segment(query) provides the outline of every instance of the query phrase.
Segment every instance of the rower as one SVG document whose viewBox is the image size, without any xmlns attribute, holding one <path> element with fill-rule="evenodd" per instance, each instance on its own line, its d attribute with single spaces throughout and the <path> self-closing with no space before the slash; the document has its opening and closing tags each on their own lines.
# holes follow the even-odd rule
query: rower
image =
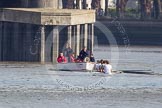
<svg viewBox="0 0 162 108">
<path fill-rule="evenodd" d="M 87 56 L 88 58 L 87 48 L 85 46 L 80 52 L 78 58 L 80 60 L 83 62 L 84 61 Z"/>
<path fill-rule="evenodd" d="M 57 62 L 60 63 L 66 63 L 67 61 L 63 54 L 64 53 L 60 53 L 57 59 Z"/>
</svg>

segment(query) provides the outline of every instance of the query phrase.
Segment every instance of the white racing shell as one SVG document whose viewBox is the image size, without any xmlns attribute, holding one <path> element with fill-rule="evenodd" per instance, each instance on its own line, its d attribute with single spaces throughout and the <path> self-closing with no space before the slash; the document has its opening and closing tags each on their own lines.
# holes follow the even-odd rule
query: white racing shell
<svg viewBox="0 0 162 108">
<path fill-rule="evenodd" d="M 87 62 L 89 63 L 83 62 L 81 63 L 58 63 L 56 68 L 58 69 L 56 70 L 63 70 L 76 71 L 76 70 L 81 71 L 81 70 L 92 71 L 94 68 L 95 64 L 93 63 L 91 63 Z"/>
</svg>

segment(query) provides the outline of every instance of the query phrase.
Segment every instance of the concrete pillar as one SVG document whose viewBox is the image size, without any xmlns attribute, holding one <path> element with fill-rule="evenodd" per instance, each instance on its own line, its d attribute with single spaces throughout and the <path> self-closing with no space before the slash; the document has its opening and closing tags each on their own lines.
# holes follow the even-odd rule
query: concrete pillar
<svg viewBox="0 0 162 108">
<path fill-rule="evenodd" d="M 58 9 L 63 9 L 63 4 L 62 0 L 59 0 L 58 7 Z"/>
<path fill-rule="evenodd" d="M 90 52 L 88 53 L 92 53 L 93 51 L 94 37 L 94 25 L 92 24 L 88 24 L 88 47 L 87 47 Z"/>
<path fill-rule="evenodd" d="M 91 32 L 90 29 L 91 31 L 90 26 L 91 25 L 87 24 L 87 30 L 88 34 L 87 39 L 87 48 L 90 52 L 91 46 L 90 47 L 91 44 L 90 39 L 91 35 L 90 37 L 91 33 L 90 35 Z"/>
<path fill-rule="evenodd" d="M 76 37 L 76 41 L 75 39 L 76 44 L 75 45 L 76 49 L 76 53 L 75 51 L 76 55 L 79 55 L 80 49 L 80 25 L 77 25 L 76 28 L 77 28 L 76 32 L 77 30 Z"/>
<path fill-rule="evenodd" d="M 26 60 L 24 61 L 32 61 L 32 52 L 33 54 L 32 48 L 33 46 L 31 44 L 31 34 L 32 36 L 31 30 L 32 26 L 31 28 L 32 25 L 31 24 L 27 24 L 26 27 L 26 32 L 27 30 L 26 35 L 26 40 L 27 38 L 26 42 L 26 46 L 27 50 L 26 52 L 27 56 L 26 54 Z"/>
<path fill-rule="evenodd" d="M 60 51 L 58 51 L 59 47 L 59 30 L 58 26 L 54 26 L 53 29 L 53 43 L 52 56 L 52 61 L 54 64 L 57 63 L 58 52 Z"/>
<path fill-rule="evenodd" d="M 50 8 L 48 7 L 53 8 L 57 8 L 58 10 L 59 6 L 59 0 L 21 0 L 21 7 L 25 7 L 36 8 Z"/>
<path fill-rule="evenodd" d="M 8 61 L 6 60 L 7 58 L 7 51 L 8 47 L 7 44 L 8 30 L 8 24 L 9 23 L 5 22 L 3 24 L 3 45 L 2 50 L 3 48 L 2 56 L 1 56 L 3 61 Z"/>
<path fill-rule="evenodd" d="M 14 39 L 13 41 L 14 45 L 13 43 L 14 46 L 13 47 L 14 53 L 12 54 L 13 56 L 13 60 L 15 61 L 19 59 L 19 51 L 17 50 L 19 47 L 19 25 L 20 27 L 19 23 L 14 23 L 14 31 L 13 35 Z"/>
<path fill-rule="evenodd" d="M 19 40 L 19 48 L 18 49 L 19 49 L 19 61 L 24 61 L 24 58 L 25 58 L 25 52 L 24 49 L 26 48 L 24 47 L 25 41 L 26 40 L 26 35 L 25 34 L 26 33 L 26 27 L 24 23 L 18 25 L 22 25 L 19 27 L 19 32 L 18 33 L 19 33 L 18 41 Z M 14 52 L 11 50 L 12 52 Z M 12 48 L 11 48 L 12 49 Z M 11 57 L 12 57 L 12 56 Z"/>
<path fill-rule="evenodd" d="M 71 48 L 72 40 L 72 26 L 68 26 L 68 42 Z"/>
<path fill-rule="evenodd" d="M 105 9 L 105 0 L 101 0 L 100 3 L 101 3 L 101 7 L 104 11 Z"/>
<path fill-rule="evenodd" d="M 85 24 L 84 27 L 84 46 L 87 47 L 87 43 L 88 35 L 88 24 Z"/>
<path fill-rule="evenodd" d="M 82 9 L 82 1 L 80 0 L 76 0 L 76 9 Z"/>
<path fill-rule="evenodd" d="M 87 0 L 86 2 L 88 6 L 87 9 L 91 9 L 91 3 L 92 1 L 91 0 Z"/>
<path fill-rule="evenodd" d="M 80 25 L 80 51 L 84 46 L 84 25 Z"/>
<path fill-rule="evenodd" d="M 43 26 L 41 26 L 41 55 L 40 60 L 43 65 L 45 62 L 45 27 Z"/>
<path fill-rule="evenodd" d="M 71 47 L 73 50 L 76 55 L 75 51 L 76 52 L 75 46 L 76 42 L 75 43 L 76 33 L 76 26 L 72 25 L 72 34 L 71 43 Z"/>
<path fill-rule="evenodd" d="M 2 34 L 3 30 L 2 31 L 3 27 L 3 23 L 1 22 L 0 22 L 0 61 L 2 61 L 2 56 L 1 58 L 2 54 L 2 46 L 3 42 L 2 44 L 3 39 L 2 41 L 3 32 Z"/>
<path fill-rule="evenodd" d="M 82 0 L 79 0 L 79 9 L 82 9 Z"/>
<path fill-rule="evenodd" d="M 91 24 L 91 53 L 93 53 L 94 45 L 94 24 Z"/>
</svg>

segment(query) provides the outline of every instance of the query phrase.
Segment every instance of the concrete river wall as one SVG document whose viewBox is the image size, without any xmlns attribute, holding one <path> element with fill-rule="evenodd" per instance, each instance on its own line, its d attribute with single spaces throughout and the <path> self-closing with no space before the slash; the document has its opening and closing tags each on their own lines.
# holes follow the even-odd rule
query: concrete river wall
<svg viewBox="0 0 162 108">
<path fill-rule="evenodd" d="M 122 45 L 130 43 L 128 44 L 133 45 L 162 45 L 162 21 L 127 21 L 121 21 L 117 20 L 113 19 L 115 20 L 98 20 L 98 23 L 100 23 L 107 27 L 106 29 L 110 31 L 115 39 L 118 45 Z M 110 44 L 110 39 L 106 37 L 109 37 L 109 34 L 106 34 L 102 32 L 102 29 L 104 28 L 99 28 L 97 23 L 96 22 L 94 32 L 96 38 L 95 42 L 97 45 L 97 41 L 99 45 L 105 45 Z M 116 44 L 112 42 L 111 42 L 111 44 Z"/>
</svg>

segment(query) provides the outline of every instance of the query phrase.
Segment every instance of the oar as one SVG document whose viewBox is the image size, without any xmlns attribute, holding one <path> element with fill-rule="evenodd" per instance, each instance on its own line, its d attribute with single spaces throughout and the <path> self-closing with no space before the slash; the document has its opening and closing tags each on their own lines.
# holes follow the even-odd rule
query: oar
<svg viewBox="0 0 162 108">
<path fill-rule="evenodd" d="M 122 73 L 126 73 L 135 74 L 139 74 L 152 75 L 162 75 L 162 74 L 158 73 L 154 73 L 153 71 L 149 70 L 121 70 Z"/>
</svg>

